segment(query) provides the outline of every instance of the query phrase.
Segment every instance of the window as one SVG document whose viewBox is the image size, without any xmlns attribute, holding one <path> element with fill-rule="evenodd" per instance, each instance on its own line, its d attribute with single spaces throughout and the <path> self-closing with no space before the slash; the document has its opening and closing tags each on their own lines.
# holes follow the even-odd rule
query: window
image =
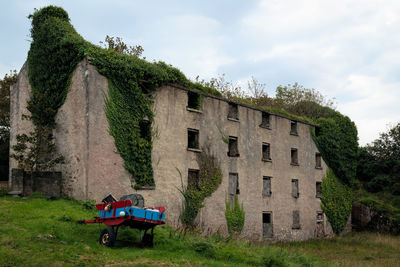
<svg viewBox="0 0 400 267">
<path fill-rule="evenodd" d="M 193 149 L 199 149 L 199 131 L 195 129 L 188 129 L 188 148 Z"/>
<path fill-rule="evenodd" d="M 201 109 L 201 95 L 195 92 L 189 91 L 188 92 L 188 108 L 194 109 L 198 110 Z"/>
<path fill-rule="evenodd" d="M 315 168 L 320 169 L 322 169 L 321 160 L 321 155 L 320 153 L 316 153 L 315 155 L 315 159 L 316 163 Z"/>
<path fill-rule="evenodd" d="M 228 155 L 230 157 L 239 157 L 238 145 L 238 141 L 237 137 L 234 137 L 230 136 L 229 139 L 229 145 L 228 150 L 229 148 Z"/>
<path fill-rule="evenodd" d="M 290 134 L 293 135 L 298 135 L 297 126 L 297 122 L 295 121 L 291 121 L 291 125 Z"/>
<path fill-rule="evenodd" d="M 299 165 L 298 162 L 298 150 L 296 148 L 292 148 L 291 151 L 291 165 L 297 165 L 295 166 Z"/>
<path fill-rule="evenodd" d="M 147 120 L 143 120 L 139 122 L 140 132 L 141 138 L 145 139 L 149 141 L 151 140 L 151 131 L 150 122 Z"/>
<path fill-rule="evenodd" d="M 274 237 L 273 236 L 273 231 L 272 216 L 272 212 L 263 212 L 262 216 L 263 230 L 263 237 L 270 238 Z"/>
<path fill-rule="evenodd" d="M 228 114 L 228 119 L 239 120 L 239 118 L 238 105 L 234 103 L 229 103 Z"/>
<path fill-rule="evenodd" d="M 199 170 L 188 169 L 188 189 L 200 189 L 199 180 Z"/>
<path fill-rule="evenodd" d="M 272 192 L 271 191 L 271 177 L 267 176 L 264 176 L 263 179 L 263 186 L 262 195 L 263 197 L 267 197 L 271 196 Z"/>
<path fill-rule="evenodd" d="M 268 143 L 263 143 L 262 146 L 262 160 L 265 161 L 271 161 L 270 150 L 270 144 Z"/>
<path fill-rule="evenodd" d="M 270 114 L 266 112 L 262 112 L 262 121 L 260 125 L 260 127 L 270 129 Z"/>
<path fill-rule="evenodd" d="M 300 226 L 300 214 L 299 210 L 295 210 L 292 215 L 293 217 L 293 222 L 292 229 L 298 229 L 302 228 Z"/>
<path fill-rule="evenodd" d="M 322 211 L 317 211 L 316 222 L 315 237 L 318 238 L 323 238 L 325 236 L 324 221 L 324 216 Z"/>
<path fill-rule="evenodd" d="M 322 182 L 316 182 L 316 198 L 321 198 L 322 194 Z"/>
<path fill-rule="evenodd" d="M 239 185 L 238 174 L 236 173 L 229 173 L 228 195 L 229 201 L 231 205 L 234 205 L 234 199 L 235 195 L 240 194 Z"/>
<path fill-rule="evenodd" d="M 298 179 L 292 179 L 292 197 L 297 198 L 299 197 L 299 192 Z"/>
</svg>

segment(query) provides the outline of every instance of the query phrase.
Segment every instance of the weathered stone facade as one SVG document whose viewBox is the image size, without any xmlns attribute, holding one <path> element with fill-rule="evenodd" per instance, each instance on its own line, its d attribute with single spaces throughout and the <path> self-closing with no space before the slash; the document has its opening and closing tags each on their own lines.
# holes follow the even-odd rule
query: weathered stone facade
<svg viewBox="0 0 400 267">
<path fill-rule="evenodd" d="M 197 219 L 203 231 L 226 233 L 225 202 L 232 190 L 229 186 L 230 180 L 238 178 L 238 187 L 236 192 L 245 210 L 245 224 L 242 235 L 250 239 L 285 240 L 302 240 L 330 235 L 332 231 L 320 207 L 320 200 L 317 196 L 317 183 L 321 182 L 327 168 L 325 163 L 319 158 L 318 151 L 311 137 L 310 130 L 314 126 L 304 122 L 292 120 L 280 115 L 269 114 L 269 127 L 261 127 L 263 112 L 257 109 L 237 104 L 238 117 L 228 118 L 230 104 L 227 100 L 208 96 L 203 98 L 202 105 L 199 110 L 188 108 L 188 90 L 182 87 L 171 85 L 158 88 L 154 94 L 154 103 L 153 107 L 155 116 L 153 125 L 154 137 L 152 156 L 155 184 L 155 188 L 151 190 L 133 190 L 129 174 L 123 167 L 123 160 L 117 152 L 113 137 L 108 134 L 109 125 L 104 111 L 105 105 L 104 100 L 108 92 L 108 83 L 86 59 L 78 64 L 73 75 L 70 88 L 64 105 L 59 109 L 56 119 L 55 137 L 57 149 L 66 159 L 60 170 L 62 174 L 62 192 L 66 195 L 79 199 L 93 199 L 100 200 L 110 192 L 117 197 L 125 194 L 138 192 L 143 195 L 147 206 L 167 206 L 167 221 L 173 225 L 178 225 L 182 202 L 182 196 L 178 189 L 187 184 L 188 170 L 198 170 L 196 155 L 207 146 L 220 162 L 223 175 L 222 183 L 216 191 L 207 199 Z M 16 133 L 28 132 L 32 127 L 29 121 L 21 120 L 21 115 L 27 113 L 26 103 L 29 98 L 30 87 L 27 74 L 27 64 L 25 64 L 11 93 L 11 146 L 16 142 L 15 137 Z M 199 144 L 199 149 L 188 148 L 188 131 L 194 132 Z M 229 145 L 225 141 L 230 138 L 235 142 L 235 137 L 239 156 L 228 156 Z M 11 159 L 10 168 L 16 168 L 16 162 Z M 320 166 L 315 165 L 320 160 Z"/>
</svg>

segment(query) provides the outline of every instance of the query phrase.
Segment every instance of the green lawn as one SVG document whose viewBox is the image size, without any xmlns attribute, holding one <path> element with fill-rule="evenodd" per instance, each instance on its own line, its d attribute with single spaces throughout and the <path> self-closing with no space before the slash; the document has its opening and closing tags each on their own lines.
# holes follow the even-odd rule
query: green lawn
<svg viewBox="0 0 400 267">
<path fill-rule="evenodd" d="M 98 243 L 99 233 L 105 226 L 92 224 L 86 225 L 76 224 L 78 220 L 91 218 L 96 215 L 96 211 L 86 209 L 87 205 L 76 201 L 62 199 L 53 201 L 49 201 L 38 196 L 27 199 L 0 196 L 0 266 L 329 266 L 343 264 L 349 266 L 400 266 L 400 237 L 386 236 L 368 233 L 354 233 L 345 237 L 323 240 L 315 240 L 304 242 L 297 242 L 279 243 L 271 245 L 257 245 L 241 240 L 228 240 L 220 236 L 205 237 L 195 234 L 184 234 L 166 226 L 156 227 L 154 243 L 154 248 L 143 248 L 138 241 L 139 233 L 131 229 L 120 229 L 115 247 L 111 248 L 102 247 Z"/>
<path fill-rule="evenodd" d="M 305 256 L 279 248 L 273 248 L 266 246 L 256 246 L 244 241 L 229 241 L 224 238 L 216 236 L 207 238 L 194 234 L 183 234 L 165 226 L 156 227 L 154 243 L 154 248 L 143 248 L 138 241 L 139 234 L 134 229 L 120 229 L 115 247 L 111 248 L 103 247 L 98 244 L 99 233 L 105 227 L 93 224 L 86 225 L 76 224 L 78 220 L 91 218 L 96 215 L 96 211 L 86 209 L 80 202 L 62 199 L 51 201 L 38 197 L 32 197 L 28 199 L 14 198 L 2 196 L 0 200 L 0 266 L 146 266 L 320 266 L 322 261 L 310 256 Z"/>
<path fill-rule="evenodd" d="M 277 243 L 272 246 L 282 248 L 291 252 L 296 252 L 324 259 L 336 265 L 341 266 L 400 266 L 400 236 L 383 235 L 378 233 L 370 233 L 366 232 L 362 233 L 353 232 L 343 237 L 338 237 L 330 239 L 318 240 L 312 240 L 304 242 L 299 242 Z"/>
</svg>

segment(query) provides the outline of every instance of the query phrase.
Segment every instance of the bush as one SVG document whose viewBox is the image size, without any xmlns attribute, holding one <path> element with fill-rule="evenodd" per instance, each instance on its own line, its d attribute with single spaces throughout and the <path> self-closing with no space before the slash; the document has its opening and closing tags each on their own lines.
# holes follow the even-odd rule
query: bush
<svg viewBox="0 0 400 267">
<path fill-rule="evenodd" d="M 330 223 L 335 234 L 342 232 L 346 225 L 350 214 L 352 210 L 352 196 L 350 188 L 349 188 L 339 180 L 336 177 L 332 170 L 328 168 L 327 174 L 322 183 L 322 188 L 321 207 L 324 212 L 327 216 L 328 220 Z"/>
<path fill-rule="evenodd" d="M 389 185 L 390 181 L 390 177 L 387 175 L 379 175 L 375 177 L 370 181 L 366 184 L 367 191 L 374 192 L 374 193 L 382 191 Z"/>
<path fill-rule="evenodd" d="M 219 162 L 215 156 L 211 155 L 208 147 L 204 148 L 202 153 L 197 154 L 197 160 L 199 167 L 199 179 L 196 185 L 189 185 L 181 190 L 180 191 L 183 196 L 184 200 L 182 208 L 181 221 L 183 225 L 188 226 L 193 228 L 195 225 L 195 219 L 198 213 L 203 206 L 203 202 L 205 198 L 209 197 L 218 187 L 222 181 L 222 171 Z"/>
<path fill-rule="evenodd" d="M 234 202 L 232 206 L 228 200 L 226 202 L 226 208 L 225 215 L 227 223 L 228 231 L 231 236 L 234 235 L 239 235 L 241 232 L 243 228 L 245 220 L 245 215 L 243 207 L 244 206 L 239 204 L 238 197 L 239 196 L 235 195 Z"/>
<path fill-rule="evenodd" d="M 327 164 L 341 181 L 351 186 L 356 174 L 358 154 L 358 142 L 357 129 L 354 123 L 348 117 L 337 112 L 332 118 L 321 118 L 316 121 L 319 126 L 319 129 L 317 133 L 313 133 L 313 138 L 322 155 L 323 158 Z"/>
<path fill-rule="evenodd" d="M 400 195 L 400 183 L 395 183 L 392 187 L 392 194 L 398 196 Z"/>
</svg>

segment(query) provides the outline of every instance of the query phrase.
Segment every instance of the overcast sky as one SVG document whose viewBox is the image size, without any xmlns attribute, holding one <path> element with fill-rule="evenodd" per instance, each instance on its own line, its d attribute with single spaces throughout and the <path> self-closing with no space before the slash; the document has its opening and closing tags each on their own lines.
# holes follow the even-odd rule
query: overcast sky
<svg viewBox="0 0 400 267">
<path fill-rule="evenodd" d="M 0 72 L 1 78 L 11 69 L 20 69 L 26 59 L 29 48 L 29 38 L 30 21 L 26 18 L 33 10 L 51 4 L 63 7 L 68 12 L 75 29 L 86 39 L 97 45 L 106 35 L 122 37 L 127 44 L 141 44 L 144 49 L 144 55 L 149 60 L 162 60 L 179 68 L 190 78 L 200 77 L 207 80 L 225 73 L 227 79 L 242 84 L 253 76 L 261 83 L 265 83 L 268 94 L 273 97 L 276 87 L 297 82 L 307 88 L 315 88 L 330 99 L 335 98 L 338 103 L 338 110 L 351 118 L 358 127 L 360 144 L 364 145 L 379 137 L 379 133 L 400 122 L 400 1 L 344 0 L 326 1 L 314 0 L 206 1 L 173 0 L 147 1 L 121 0 L 53 0 L 0 0 L 0 23 L 1 27 Z"/>
</svg>

